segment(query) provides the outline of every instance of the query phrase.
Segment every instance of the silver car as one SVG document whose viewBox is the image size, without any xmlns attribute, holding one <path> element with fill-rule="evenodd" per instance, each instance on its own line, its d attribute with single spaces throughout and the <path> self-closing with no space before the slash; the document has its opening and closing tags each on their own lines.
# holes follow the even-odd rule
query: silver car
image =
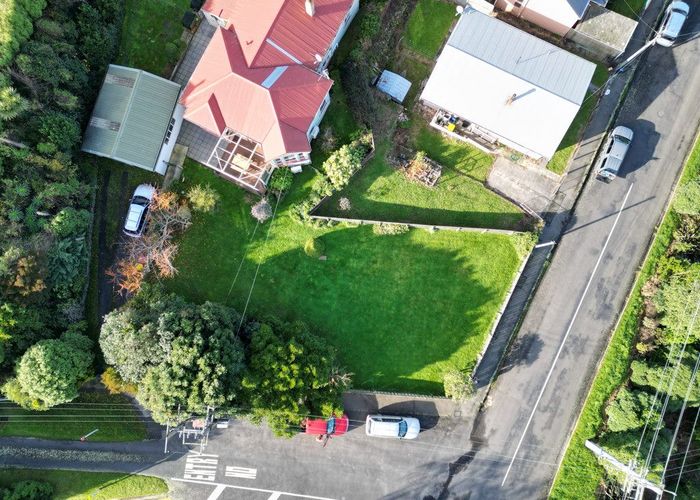
<svg viewBox="0 0 700 500">
<path fill-rule="evenodd" d="M 616 126 L 608 137 L 602 153 L 597 161 L 595 170 L 596 176 L 605 180 L 610 181 L 614 179 L 617 175 L 631 144 L 634 134 L 632 130 L 623 126 Z"/>
<path fill-rule="evenodd" d="M 143 233 L 145 226 L 148 209 L 155 193 L 156 188 L 148 184 L 140 184 L 135 190 L 131 199 L 123 230 L 126 235 L 132 237 L 140 237 Z"/>
<path fill-rule="evenodd" d="M 674 44 L 689 14 L 690 8 L 685 2 L 679 0 L 675 0 L 668 6 L 656 38 L 656 43 L 663 46 L 670 47 Z"/>
<path fill-rule="evenodd" d="M 368 436 L 376 437 L 402 439 L 415 439 L 420 432 L 420 423 L 418 419 L 410 417 L 403 417 L 379 415 L 368 415 L 366 419 L 366 424 L 365 431 Z"/>
</svg>

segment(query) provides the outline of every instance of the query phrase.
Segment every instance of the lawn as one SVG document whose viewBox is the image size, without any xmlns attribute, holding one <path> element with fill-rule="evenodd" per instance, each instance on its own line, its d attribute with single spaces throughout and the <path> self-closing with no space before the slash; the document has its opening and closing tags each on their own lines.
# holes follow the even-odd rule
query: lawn
<svg viewBox="0 0 700 500">
<path fill-rule="evenodd" d="M 436 56 L 446 38 L 450 28 L 455 19 L 455 4 L 440 0 L 419 0 L 407 24 L 405 43 L 407 47 L 423 56 L 432 59 Z"/>
<path fill-rule="evenodd" d="M 644 8 L 647 0 L 611 0 L 606 7 L 613 11 L 636 20 L 639 16 Z"/>
<path fill-rule="evenodd" d="M 0 486 L 9 486 L 16 482 L 27 480 L 45 481 L 51 483 L 54 488 L 53 500 L 99 500 L 137 498 L 151 496 L 165 496 L 169 490 L 167 483 L 162 479 L 150 476 L 128 475 L 116 473 L 90 472 L 63 470 L 9 469 L 0 470 Z"/>
<path fill-rule="evenodd" d="M 187 0 L 150 0 L 145 2 L 141 0 L 126 0 L 125 10 L 126 14 L 122 30 L 119 54 L 117 60 L 118 64 L 138 68 L 168 78 L 185 47 L 184 41 L 179 40 L 184 28 L 181 23 L 182 17 L 191 3 Z"/>
<path fill-rule="evenodd" d="M 145 428 L 136 410 L 125 397 L 98 392 L 84 392 L 73 402 L 55 407 L 45 412 L 34 412 L 21 409 L 11 402 L 0 402 L 0 436 L 21 436 L 50 439 L 75 440 L 97 428 L 100 430 L 90 437 L 90 441 L 133 441 L 146 439 Z"/>
<path fill-rule="evenodd" d="M 591 115 L 597 104 L 600 95 L 589 92 L 573 121 L 561 142 L 559 148 L 547 165 L 548 169 L 558 174 L 563 174 L 575 149 L 579 142 L 583 132 L 590 119 Z M 602 86 L 606 81 L 608 77 L 607 68 L 602 65 L 598 64 L 593 76 L 592 83 L 597 87 Z"/>
<path fill-rule="evenodd" d="M 257 265 L 261 264 L 248 311 L 251 316 L 273 313 L 287 319 L 303 319 L 338 349 L 340 359 L 354 375 L 354 387 L 436 394 L 442 394 L 441 374 L 447 366 L 467 367 L 476 357 L 523 256 L 526 237 L 440 231 L 433 233 L 416 229 L 400 236 L 375 236 L 370 227 L 349 227 L 341 225 L 330 228 L 316 229 L 298 224 L 289 215 L 289 205 L 307 195 L 315 173 L 310 169 L 297 177 L 292 191 L 282 203 L 270 231 L 268 242 L 264 241 L 270 224 L 262 226 L 251 239 L 255 224 L 249 213 L 250 196 L 203 167 L 187 162 L 182 189 L 197 183 L 210 184 L 222 195 L 216 213 L 197 216 L 182 239 L 177 259 L 178 275 L 165 283 L 168 288 L 195 301 L 209 300 L 227 303 L 242 311 L 254 278 Z M 312 259 L 304 254 L 303 245 L 310 238 L 318 238 L 325 248 L 326 260 Z M 239 277 L 234 279 L 241 259 L 243 264 Z"/>
<path fill-rule="evenodd" d="M 472 176 L 481 177 L 490 163 L 491 158 L 479 152 L 456 154 L 455 151 L 467 145 L 452 144 L 437 133 L 428 135 L 418 142 L 424 147 L 418 149 L 429 150 L 429 157 L 450 160 L 436 186 L 430 188 L 407 179 L 403 172 L 387 163 L 385 156 L 389 145 L 383 144 L 378 146 L 376 156 L 353 179 L 347 188 L 328 199 L 318 210 L 317 214 L 362 219 L 469 227 L 485 227 L 514 229 L 523 223 L 523 213 L 508 201 L 487 189 Z M 351 203 L 351 210 L 343 212 L 338 209 L 338 202 L 341 197 L 347 197 Z"/>
<path fill-rule="evenodd" d="M 585 446 L 585 441 L 596 437 L 603 423 L 603 411 L 609 397 L 627 378 L 631 359 L 631 348 L 637 335 L 643 303 L 640 289 L 653 274 L 659 260 L 667 250 L 677 223 L 673 213 L 669 213 L 662 222 L 658 230 L 649 254 L 637 278 L 636 283 L 617 329 L 614 333 L 592 386 L 577 424 L 552 489 L 551 498 L 560 499 L 570 498 L 570 492 L 576 491 L 579 498 L 595 498 L 596 489 L 602 479 L 604 472 L 594 456 Z M 700 173 L 700 141 L 697 141 L 685 167 L 682 183 L 698 177 Z"/>
</svg>

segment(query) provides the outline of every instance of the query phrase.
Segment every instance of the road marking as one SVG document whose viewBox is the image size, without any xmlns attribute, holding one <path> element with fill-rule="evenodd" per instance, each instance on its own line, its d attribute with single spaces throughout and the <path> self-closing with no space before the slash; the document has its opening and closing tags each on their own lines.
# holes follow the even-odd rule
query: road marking
<svg viewBox="0 0 700 500">
<path fill-rule="evenodd" d="M 222 486 L 226 488 L 230 488 L 248 491 L 252 491 L 265 493 L 269 493 L 272 495 L 277 494 L 280 496 L 289 496 L 299 498 L 303 498 L 311 500 L 336 500 L 331 498 L 300 494 L 281 491 L 257 488 L 232 485 L 221 483 L 211 483 L 206 481 L 182 479 L 173 477 L 171 480 L 185 483 L 211 485 L 214 484 L 218 486 Z"/>
<path fill-rule="evenodd" d="M 225 477 L 230 477 L 248 479 L 256 479 L 257 469 L 253 468 L 249 468 L 232 466 L 227 466 L 225 472 Z"/>
<path fill-rule="evenodd" d="M 562 340 L 534 406 L 519 441 L 515 451 L 502 481 L 501 486 L 503 488 L 532 420 L 558 360 L 585 298 L 601 261 L 604 255 L 610 240 L 616 228 L 617 224 L 626 204 L 634 184 L 632 183 L 629 188 L 618 212 L 613 225 L 602 248 L 596 263 L 592 271 L 580 300 L 570 321 L 564 337 Z"/>
<path fill-rule="evenodd" d="M 217 500 L 218 498 L 225 489 L 226 487 L 223 485 L 218 484 L 208 498 L 208 500 Z"/>
<path fill-rule="evenodd" d="M 191 451 L 186 458 L 185 469 L 183 476 L 184 479 L 193 480 L 203 480 L 212 482 L 215 481 L 218 465 L 218 455 L 205 454 L 193 451 Z"/>
<path fill-rule="evenodd" d="M 277 500 L 280 498 L 281 494 L 280 492 L 275 492 L 271 494 L 269 498 L 268 496 L 268 500 Z"/>
</svg>

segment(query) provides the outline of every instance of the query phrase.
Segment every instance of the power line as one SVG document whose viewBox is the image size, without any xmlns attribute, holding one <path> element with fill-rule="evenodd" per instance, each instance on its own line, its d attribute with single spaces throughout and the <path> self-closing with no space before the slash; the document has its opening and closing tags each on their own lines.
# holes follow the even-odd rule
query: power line
<svg viewBox="0 0 700 500">
<path fill-rule="evenodd" d="M 237 271 L 225 299 L 228 299 L 238 278 L 247 255 L 249 250 L 256 233 L 257 229 L 260 224 L 259 219 L 256 224 L 253 232 L 249 241 L 249 245 L 247 247 L 242 257 L 238 267 Z"/>
<path fill-rule="evenodd" d="M 681 467 L 677 480 L 675 488 L 673 493 L 677 492 L 680 484 L 680 480 L 683 473 L 688 453 L 698 421 L 698 417 L 700 416 L 700 408 L 696 411 L 696 415 L 694 421 L 688 440 L 685 453 Z"/>
</svg>

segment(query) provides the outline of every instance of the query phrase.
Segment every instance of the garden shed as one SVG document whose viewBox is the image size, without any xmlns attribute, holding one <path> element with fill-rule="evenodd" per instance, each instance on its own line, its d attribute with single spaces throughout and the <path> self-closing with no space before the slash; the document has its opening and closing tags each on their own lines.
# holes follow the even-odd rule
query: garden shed
<svg viewBox="0 0 700 500">
<path fill-rule="evenodd" d="M 138 69 L 114 65 L 110 65 L 106 75 L 85 133 L 82 147 L 83 151 L 109 158 L 150 171 L 164 174 L 178 135 L 185 108 L 176 103 L 181 89 L 178 84 Z"/>
<path fill-rule="evenodd" d="M 552 157 L 584 100 L 595 69 L 594 64 L 503 22 L 468 7 L 462 15 L 441 54 L 421 96 L 421 102 L 437 111 L 431 125 L 452 136 L 475 143 L 498 143 L 537 159 Z"/>
<path fill-rule="evenodd" d="M 384 70 L 376 81 L 376 85 L 379 90 L 388 95 L 395 101 L 399 103 L 402 103 L 409 91 L 411 86 L 411 82 L 400 75 L 387 70 Z"/>
</svg>

